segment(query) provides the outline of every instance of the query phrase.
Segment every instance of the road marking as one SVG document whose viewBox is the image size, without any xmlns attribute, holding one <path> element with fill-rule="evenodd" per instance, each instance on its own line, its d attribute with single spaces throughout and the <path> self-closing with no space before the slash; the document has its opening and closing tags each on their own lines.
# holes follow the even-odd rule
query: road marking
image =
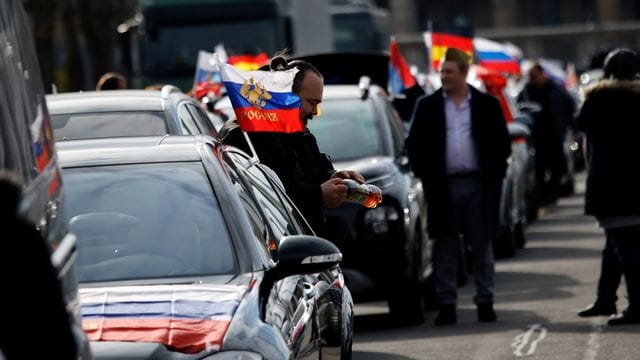
<svg viewBox="0 0 640 360">
<path fill-rule="evenodd" d="M 542 327 L 541 324 L 533 324 L 528 327 L 527 331 L 521 334 L 517 335 L 511 345 L 513 353 L 516 357 L 520 357 L 532 355 L 535 351 L 538 343 L 546 337 L 547 332 L 546 328 Z M 537 332 L 537 337 L 530 342 L 530 341 Z M 528 350 L 523 351 L 528 344 Z"/>
<path fill-rule="evenodd" d="M 600 335 L 602 332 L 602 321 L 594 319 L 591 326 L 592 330 L 589 334 L 589 339 L 587 343 L 587 347 L 585 351 L 583 359 L 586 360 L 596 360 L 600 346 Z"/>
</svg>

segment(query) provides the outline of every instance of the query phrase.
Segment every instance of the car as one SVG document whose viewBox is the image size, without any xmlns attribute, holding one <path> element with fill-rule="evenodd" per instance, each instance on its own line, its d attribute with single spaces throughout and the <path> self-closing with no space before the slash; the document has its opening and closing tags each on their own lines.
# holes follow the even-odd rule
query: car
<svg viewBox="0 0 640 360">
<path fill-rule="evenodd" d="M 65 141 L 58 144 L 67 197 L 69 227 L 78 235 L 78 275 L 84 328 L 90 338 L 96 358 L 132 358 L 281 359 L 312 357 L 324 359 L 350 359 L 353 330 L 353 302 L 339 265 L 342 257 L 338 247 L 316 236 L 286 194 L 275 173 L 238 149 L 225 146 L 209 136 L 199 136 L 126 137 Z"/>
<path fill-rule="evenodd" d="M 64 185 L 60 178 L 60 168 L 45 97 L 45 91 L 28 16 L 19 0 L 0 1 L 0 46 L 2 50 L 0 54 L 0 171 L 4 175 L 19 178 L 21 197 L 18 206 L 18 216 L 36 230 L 25 234 L 8 233 L 9 229 L 3 229 L 3 261 L 18 263 L 13 272 L 3 272 L 4 298 L 7 313 L 3 321 L 3 340 L 17 347 L 35 343 L 21 330 L 37 328 L 42 332 L 33 339 L 40 347 L 36 349 L 24 348 L 23 358 L 41 357 L 45 354 L 51 357 L 62 356 L 60 348 L 67 349 L 72 346 L 59 346 L 57 354 L 53 342 L 63 340 L 68 332 L 62 328 L 55 311 L 60 309 L 52 304 L 59 304 L 58 294 L 61 288 L 78 359 L 92 359 L 88 340 L 81 327 L 80 310 L 78 302 L 78 284 L 75 277 L 76 256 L 76 237 L 69 230 L 64 220 Z M 24 253 L 24 249 L 39 249 L 36 244 L 24 245 L 35 238 L 30 234 L 39 232 L 51 253 L 49 264 L 41 263 L 37 254 Z M 40 281 L 49 278 L 51 267 L 55 271 L 60 283 L 57 287 Z M 5 348 L 5 356 L 16 355 Z M 33 274 L 26 277 L 20 268 Z M 59 334 L 48 334 L 54 327 Z M 11 199 L 1 198 L 2 203 Z"/>
<path fill-rule="evenodd" d="M 433 299 L 427 290 L 432 270 L 431 253 L 432 244 L 426 232 L 426 205 L 421 181 L 414 176 L 404 149 L 405 135 L 405 125 L 392 105 L 385 90 L 364 76 L 360 84 L 342 85 L 325 85 L 319 116 L 308 123 L 309 130 L 315 135 L 321 151 L 330 156 L 336 168 L 356 170 L 363 175 L 367 183 L 375 185 L 382 190 L 382 203 L 374 208 L 367 208 L 355 203 L 345 203 L 337 208 L 324 210 L 329 232 L 328 239 L 339 247 L 344 257 L 342 265 L 347 283 L 356 302 L 375 301 L 381 300 L 388 301 L 390 314 L 395 323 L 412 324 L 423 322 L 424 304 Z"/>
<path fill-rule="evenodd" d="M 159 90 L 136 90 L 132 89 L 49 94 L 46 99 L 50 112 L 55 137 L 58 141 L 119 136 L 174 135 L 187 135 L 204 134 L 216 136 L 216 132 L 202 104 L 185 94 L 175 86 L 165 85 Z"/>
<path fill-rule="evenodd" d="M 507 90 L 508 80 L 506 76 L 498 72 L 474 65 L 472 69 L 471 81 L 480 89 L 497 98 L 501 107 L 511 139 L 511 154 L 508 160 L 508 164 L 501 191 L 498 218 L 498 236 L 494 238 L 493 249 L 496 257 L 511 257 L 515 256 L 517 249 L 524 247 L 526 242 L 525 231 L 529 221 L 527 215 L 529 206 L 533 206 L 534 196 L 535 169 L 530 140 L 531 131 L 530 127 L 533 123 L 531 116 L 519 109 Z"/>
</svg>

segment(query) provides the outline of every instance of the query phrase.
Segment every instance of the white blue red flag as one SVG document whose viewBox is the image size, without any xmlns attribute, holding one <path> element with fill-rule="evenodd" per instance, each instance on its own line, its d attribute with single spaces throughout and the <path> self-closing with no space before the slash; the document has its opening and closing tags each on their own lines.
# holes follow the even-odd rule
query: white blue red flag
<svg viewBox="0 0 640 360">
<path fill-rule="evenodd" d="M 520 59 L 515 56 L 512 47 L 498 42 L 483 38 L 475 37 L 473 43 L 478 63 L 480 65 L 488 69 L 504 73 L 516 75 L 520 75 L 521 71 L 520 66 Z"/>
<path fill-rule="evenodd" d="M 219 71 L 218 65 L 213 53 L 202 50 L 200 50 L 198 55 L 195 78 L 194 81 L 194 93 L 196 98 L 199 99 L 203 98 L 204 96 L 208 96 L 212 98 L 216 98 L 220 96 L 220 92 L 222 88 L 222 82 Z"/>
<path fill-rule="evenodd" d="M 288 133 L 301 132 L 305 129 L 299 117 L 301 101 L 299 97 L 292 92 L 293 81 L 297 68 L 285 71 L 244 71 L 225 63 L 220 63 L 220 73 L 241 129 L 248 132 L 283 132 Z"/>
<path fill-rule="evenodd" d="M 390 43 L 389 68 L 389 72 L 388 81 L 390 94 L 395 95 L 399 94 L 403 91 L 415 85 L 416 81 L 411 73 L 408 65 L 399 50 L 397 42 L 393 37 Z"/>
</svg>

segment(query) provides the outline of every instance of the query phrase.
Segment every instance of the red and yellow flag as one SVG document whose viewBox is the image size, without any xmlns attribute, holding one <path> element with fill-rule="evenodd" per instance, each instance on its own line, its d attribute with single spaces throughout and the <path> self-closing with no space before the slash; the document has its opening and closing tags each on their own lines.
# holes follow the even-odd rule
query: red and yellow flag
<svg viewBox="0 0 640 360">
<path fill-rule="evenodd" d="M 472 38 L 463 36 L 444 33 L 427 32 L 423 33 L 424 39 L 430 58 L 432 69 L 435 70 L 439 69 L 440 62 L 449 47 L 457 48 L 467 53 L 472 60 L 473 56 L 473 42 Z"/>
</svg>

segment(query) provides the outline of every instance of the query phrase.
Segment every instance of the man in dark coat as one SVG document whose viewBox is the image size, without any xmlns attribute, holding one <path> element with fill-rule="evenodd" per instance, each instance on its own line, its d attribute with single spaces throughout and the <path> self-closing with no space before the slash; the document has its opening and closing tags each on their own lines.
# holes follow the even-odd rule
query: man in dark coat
<svg viewBox="0 0 640 360">
<path fill-rule="evenodd" d="M 301 98 L 300 119 L 304 125 L 304 132 L 291 134 L 263 132 L 251 132 L 249 136 L 261 163 L 265 164 L 275 171 L 283 184 L 287 193 L 297 206 L 316 234 L 323 237 L 327 236 L 325 221 L 322 211 L 323 207 L 337 207 L 345 201 L 348 189 L 341 179 L 352 179 L 360 183 L 364 183 L 364 178 L 357 172 L 348 170 L 336 171 L 327 155 L 320 152 L 316 139 L 306 126 L 307 122 L 318 113 L 318 106 L 321 102 L 324 88 L 322 75 L 312 64 L 301 60 L 287 61 L 284 54 L 275 54 L 271 62 L 271 71 L 279 71 L 295 68 L 299 70 L 294 77 L 293 92 Z M 238 147 L 250 153 L 249 148 L 240 129 L 230 122 L 222 128 L 220 136 L 224 142 Z"/>
<path fill-rule="evenodd" d="M 458 49 L 448 48 L 441 69 L 442 88 L 419 101 L 414 112 L 411 129 L 407 142 L 410 160 L 415 173 L 422 179 L 428 208 L 428 230 L 430 237 L 435 238 L 434 249 L 434 263 L 436 290 L 439 306 L 439 313 L 435 321 L 436 325 L 454 324 L 457 320 L 456 313 L 457 289 L 456 274 L 460 232 L 470 243 L 472 248 L 473 270 L 477 290 L 474 299 L 478 312 L 478 320 L 484 322 L 496 321 L 496 315 L 493 309 L 494 281 L 494 264 L 492 244 L 497 232 L 500 191 L 511 149 L 511 142 L 499 103 L 494 97 L 482 93 L 465 82 L 469 67 L 469 56 Z"/>
<path fill-rule="evenodd" d="M 567 133 L 573 125 L 575 106 L 574 100 L 565 88 L 557 84 L 549 78 L 544 69 L 539 63 L 534 63 L 528 73 L 529 81 L 518 96 L 518 101 L 530 101 L 540 104 L 541 111 L 533 114 L 534 120 L 532 131 L 534 146 L 536 153 L 535 159 L 536 191 L 538 205 L 554 204 L 561 192 L 561 177 L 569 171 L 567 160 L 565 156 L 564 144 Z"/>
<path fill-rule="evenodd" d="M 640 82 L 637 78 L 639 57 L 634 51 L 627 49 L 616 49 L 606 57 L 604 67 L 605 79 L 587 89 L 584 102 L 576 119 L 576 126 L 586 134 L 588 154 L 588 172 L 585 197 L 585 213 L 596 217 L 601 227 L 605 229 L 607 241 L 612 243 L 619 260 L 627 289 L 629 306 L 623 312 L 608 321 L 608 325 L 640 324 L 640 243 L 640 173 L 631 169 L 634 159 L 640 156 L 640 151 L 637 145 L 637 136 L 640 132 L 640 123 L 635 115 L 640 99 Z M 602 277 L 615 279 L 617 269 L 614 262 L 613 267 L 602 267 Z M 610 305 L 615 309 L 615 290 L 614 297 L 609 299 L 609 303 L 602 303 L 598 315 L 605 315 L 603 307 Z M 608 283 L 610 287 L 617 288 L 617 283 Z"/>
</svg>

